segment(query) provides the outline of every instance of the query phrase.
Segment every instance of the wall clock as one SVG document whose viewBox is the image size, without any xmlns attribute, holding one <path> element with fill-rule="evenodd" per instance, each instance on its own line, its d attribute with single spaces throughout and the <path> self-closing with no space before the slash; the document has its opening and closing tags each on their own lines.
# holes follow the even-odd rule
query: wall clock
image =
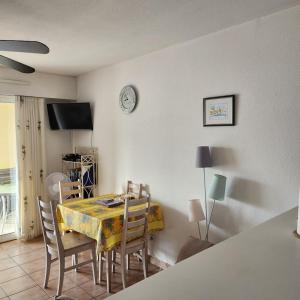
<svg viewBox="0 0 300 300">
<path fill-rule="evenodd" d="M 136 92 L 135 91 L 133 87 L 128 85 L 123 88 L 120 93 L 119 102 L 121 110 L 125 113 L 130 113 L 135 109 L 137 102 Z"/>
</svg>

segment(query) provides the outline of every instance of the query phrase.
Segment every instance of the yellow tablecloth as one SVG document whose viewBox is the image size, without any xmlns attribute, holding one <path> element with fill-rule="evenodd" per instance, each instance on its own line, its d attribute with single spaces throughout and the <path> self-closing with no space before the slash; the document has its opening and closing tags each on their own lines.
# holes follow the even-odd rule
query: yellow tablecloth
<svg viewBox="0 0 300 300">
<path fill-rule="evenodd" d="M 72 200 L 68 201 L 63 204 L 58 205 L 57 216 L 58 222 L 63 223 L 63 227 L 73 230 L 86 235 L 91 238 L 97 240 L 97 252 L 110 250 L 121 241 L 121 237 L 124 211 L 124 204 L 113 208 L 109 208 L 97 203 L 96 200 L 115 197 L 116 195 L 111 194 L 88 199 Z M 163 216 L 159 203 L 151 201 L 148 222 L 148 228 L 150 232 L 161 230 L 164 228 Z M 138 208 L 140 206 L 132 207 L 133 210 Z"/>
</svg>

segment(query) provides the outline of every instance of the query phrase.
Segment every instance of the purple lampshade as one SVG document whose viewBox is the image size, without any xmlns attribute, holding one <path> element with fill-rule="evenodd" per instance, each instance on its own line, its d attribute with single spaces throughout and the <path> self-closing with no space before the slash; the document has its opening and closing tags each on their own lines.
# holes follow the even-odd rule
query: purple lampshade
<svg viewBox="0 0 300 300">
<path fill-rule="evenodd" d="M 199 168 L 203 168 L 212 167 L 212 160 L 210 151 L 209 146 L 199 146 L 198 148 L 197 146 L 196 163 L 196 167 Z"/>
</svg>

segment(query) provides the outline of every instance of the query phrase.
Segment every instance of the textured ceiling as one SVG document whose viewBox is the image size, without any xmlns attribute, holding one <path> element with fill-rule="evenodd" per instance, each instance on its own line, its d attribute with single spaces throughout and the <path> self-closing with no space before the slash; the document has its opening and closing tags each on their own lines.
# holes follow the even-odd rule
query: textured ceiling
<svg viewBox="0 0 300 300">
<path fill-rule="evenodd" d="M 58 74 L 77 75 L 111 64 L 148 53 L 174 44 L 182 42 L 272 13 L 299 4 L 300 0 L 157 0 L 0 0 L 0 39 L 38 40 L 46 44 L 51 48 L 49 55 L 25 54 L 2 52 L 1 53 L 26 64 L 33 66 L 39 71 Z"/>
</svg>

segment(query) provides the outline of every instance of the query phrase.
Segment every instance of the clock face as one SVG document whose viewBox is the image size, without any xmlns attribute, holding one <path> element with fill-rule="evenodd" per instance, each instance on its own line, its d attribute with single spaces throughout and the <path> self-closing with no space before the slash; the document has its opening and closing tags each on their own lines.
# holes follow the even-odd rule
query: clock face
<svg viewBox="0 0 300 300">
<path fill-rule="evenodd" d="M 121 110 L 126 113 L 129 113 L 133 111 L 136 105 L 136 95 L 135 91 L 132 86 L 126 86 L 121 90 L 120 95 L 119 102 Z"/>
</svg>

